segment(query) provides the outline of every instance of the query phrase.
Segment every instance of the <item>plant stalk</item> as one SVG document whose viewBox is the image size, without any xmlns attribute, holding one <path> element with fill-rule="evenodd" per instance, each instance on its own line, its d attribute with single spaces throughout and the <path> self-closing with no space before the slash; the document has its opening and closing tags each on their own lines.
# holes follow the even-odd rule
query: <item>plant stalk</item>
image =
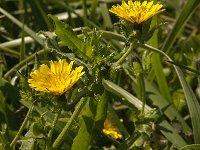
<svg viewBox="0 0 200 150">
<path fill-rule="evenodd" d="M 117 62 L 113 63 L 112 68 L 114 68 L 114 69 L 118 67 L 126 58 L 136 46 L 136 42 L 132 42 L 134 43 L 131 43 L 129 48 Z"/>
<path fill-rule="evenodd" d="M 32 103 L 26 116 L 21 126 L 20 127 L 20 128 L 17 134 L 11 143 L 10 145 L 11 149 L 15 144 L 21 135 L 22 131 L 24 130 L 25 126 L 27 123 L 30 116 L 32 112 L 34 107 L 34 103 Z"/>
<path fill-rule="evenodd" d="M 55 115 L 54 120 L 53 120 L 51 128 L 48 134 L 48 135 L 49 142 L 47 143 L 51 143 L 53 133 L 55 129 L 56 124 L 60 116 L 61 112 L 61 110 L 59 110 Z M 52 149 L 50 148 L 51 144 L 47 144 L 46 150 Z"/>
<path fill-rule="evenodd" d="M 54 150 L 58 149 L 58 148 L 64 139 L 65 136 L 70 129 L 71 126 L 76 117 L 79 115 L 82 109 L 85 105 L 87 100 L 88 99 L 85 98 L 81 99 L 79 103 L 78 103 L 76 108 L 71 117 L 61 132 L 56 139 L 53 144 L 53 149 L 56 149 Z"/>
</svg>

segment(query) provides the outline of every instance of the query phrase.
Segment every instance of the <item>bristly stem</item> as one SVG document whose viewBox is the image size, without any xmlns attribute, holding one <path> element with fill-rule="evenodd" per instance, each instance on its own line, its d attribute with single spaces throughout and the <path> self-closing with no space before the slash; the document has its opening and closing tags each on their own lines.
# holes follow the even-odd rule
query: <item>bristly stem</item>
<svg viewBox="0 0 200 150">
<path fill-rule="evenodd" d="M 53 133 L 55 129 L 56 124 L 59 118 L 61 113 L 61 109 L 59 110 L 58 111 L 55 115 L 54 119 L 52 123 L 51 128 L 48 134 L 49 143 L 52 143 L 51 142 Z M 47 145 L 47 149 L 51 149 L 48 147 L 52 145 L 49 144 Z"/>
<path fill-rule="evenodd" d="M 115 69 L 115 68 L 119 68 L 118 67 L 126 58 L 131 52 L 134 48 L 136 48 L 138 44 L 137 43 L 135 40 L 133 43 L 131 43 L 129 48 L 122 56 L 117 62 L 113 63 L 112 67 Z"/>
<path fill-rule="evenodd" d="M 13 140 L 10 145 L 10 148 L 12 148 L 15 144 L 21 135 L 21 134 L 25 127 L 29 119 L 34 107 L 34 103 L 32 103 L 26 116 L 21 126 L 20 127 L 20 128 L 17 134 Z"/>
<path fill-rule="evenodd" d="M 58 148 L 64 139 L 64 137 L 70 129 L 71 126 L 76 117 L 78 116 L 82 109 L 85 105 L 87 100 L 86 98 L 82 98 L 79 103 L 78 103 L 76 108 L 71 117 L 61 132 L 56 139 L 53 144 L 53 149 L 56 149 L 54 150 L 58 149 Z"/>
</svg>

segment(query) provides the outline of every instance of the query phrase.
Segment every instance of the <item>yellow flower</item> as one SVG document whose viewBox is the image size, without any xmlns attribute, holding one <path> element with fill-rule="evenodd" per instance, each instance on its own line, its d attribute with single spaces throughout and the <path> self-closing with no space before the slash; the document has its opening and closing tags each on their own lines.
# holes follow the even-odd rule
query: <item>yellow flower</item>
<svg viewBox="0 0 200 150">
<path fill-rule="evenodd" d="M 83 67 L 84 66 L 80 66 L 74 69 L 75 70 L 72 69 L 73 63 L 73 61 L 70 62 L 70 64 L 67 63 L 65 59 L 61 59 L 57 62 L 58 61 L 49 61 L 50 65 L 50 67 L 44 64 L 41 65 L 38 70 L 34 70 L 30 75 L 31 79 L 28 79 L 29 86 L 37 91 L 39 91 L 55 95 L 60 95 L 62 94 L 72 87 L 80 78 L 84 73 L 83 71 L 82 73 Z"/>
<path fill-rule="evenodd" d="M 103 133 L 109 136 L 110 136 L 115 139 L 121 139 L 122 138 L 122 134 L 120 134 L 119 130 L 112 121 L 113 120 L 109 117 L 107 117 L 104 123 L 104 127 L 102 131 L 103 131 Z"/>
<path fill-rule="evenodd" d="M 119 4 L 116 6 L 112 6 L 112 7 L 109 11 L 115 14 L 121 18 L 122 18 L 134 24 L 135 23 L 139 24 L 147 20 L 157 14 L 164 11 L 166 9 L 162 9 L 163 7 L 163 5 L 161 4 L 153 4 L 153 1 L 149 2 L 145 1 L 141 3 L 142 2 L 138 1 L 133 2 L 130 0 L 127 3 L 123 1 L 121 7 Z"/>
</svg>

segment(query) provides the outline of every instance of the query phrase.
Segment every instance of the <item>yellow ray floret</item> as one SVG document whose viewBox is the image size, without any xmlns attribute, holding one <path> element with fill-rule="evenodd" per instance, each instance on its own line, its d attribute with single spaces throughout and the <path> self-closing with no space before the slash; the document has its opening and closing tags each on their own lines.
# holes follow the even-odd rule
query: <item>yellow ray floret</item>
<svg viewBox="0 0 200 150">
<path fill-rule="evenodd" d="M 134 24 L 135 23 L 139 24 L 143 22 L 144 22 L 152 17 L 157 14 L 164 11 L 166 9 L 162 9 L 163 7 L 163 5 L 161 4 L 153 4 L 153 1 L 149 2 L 145 1 L 141 3 L 140 1 L 134 1 L 129 0 L 128 3 L 127 3 L 123 1 L 122 4 L 123 5 L 112 6 L 112 7 L 109 11 L 115 14 L 121 18 L 122 18 Z"/>
<path fill-rule="evenodd" d="M 82 73 L 83 67 L 84 66 L 80 66 L 74 69 L 75 70 L 72 69 L 73 63 L 73 61 L 70 62 L 70 64 L 67 63 L 65 59 L 61 59 L 58 61 L 50 61 L 50 67 L 44 64 L 41 65 L 38 70 L 34 70 L 30 75 L 31 79 L 28 79 L 29 86 L 37 91 L 39 91 L 55 95 L 60 95 L 62 94 L 72 87 L 80 78 L 84 73 L 83 71 Z"/>
<path fill-rule="evenodd" d="M 115 139 L 121 139 L 122 137 L 122 135 L 119 131 L 119 130 L 113 122 L 111 118 L 109 117 L 107 117 L 104 123 L 104 127 L 102 131 L 103 131 L 103 133 Z"/>
</svg>

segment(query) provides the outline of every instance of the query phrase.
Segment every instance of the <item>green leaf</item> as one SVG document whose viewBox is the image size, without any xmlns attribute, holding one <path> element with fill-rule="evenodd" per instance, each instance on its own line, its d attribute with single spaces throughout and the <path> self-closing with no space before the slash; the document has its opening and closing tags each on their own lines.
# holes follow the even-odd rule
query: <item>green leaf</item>
<svg viewBox="0 0 200 150">
<path fill-rule="evenodd" d="M 42 39 L 36 35 L 36 33 L 29 28 L 18 20 L 9 13 L 2 8 L 0 6 L 0 12 L 6 16 L 8 18 L 14 23 L 21 28 L 23 28 L 24 25 L 24 31 L 28 34 L 41 45 L 45 44 L 44 43 L 43 39 Z"/>
<path fill-rule="evenodd" d="M 47 15 L 54 21 L 55 27 L 55 32 L 56 34 L 60 39 L 65 46 L 68 46 L 69 49 L 73 50 L 76 54 L 85 59 L 91 61 L 92 59 L 93 52 L 92 51 L 93 47 L 86 43 L 80 40 L 77 36 L 73 31 L 71 27 L 67 24 L 62 23 L 64 22 L 59 21 L 57 17 L 52 15 Z"/>
<path fill-rule="evenodd" d="M 97 16 L 96 18 L 97 12 L 96 12 L 98 5 L 98 0 L 92 0 L 92 2 L 90 12 L 90 17 L 89 15 L 90 20 L 95 21 L 97 20 Z"/>
<path fill-rule="evenodd" d="M 169 89 L 166 78 L 164 74 L 161 60 L 160 55 L 156 53 L 153 53 L 151 61 L 152 61 L 152 67 L 155 74 L 157 83 L 158 83 L 160 92 L 161 92 L 165 99 L 166 99 L 170 102 L 172 102 L 172 99 L 170 94 Z M 158 46 L 158 30 L 156 30 L 153 35 L 151 39 L 148 41 L 152 44 L 151 45 L 157 48 Z M 151 28 L 154 28 L 154 26 L 157 26 L 157 16 L 155 16 L 152 21 L 151 24 Z"/>
<path fill-rule="evenodd" d="M 131 104 L 140 110 L 142 109 L 142 104 L 140 100 L 139 100 L 134 96 L 128 92 L 112 82 L 107 80 L 104 80 L 103 84 L 105 88 L 105 89 L 122 98 L 125 98 L 125 100 L 129 101 Z M 168 140 L 179 148 L 184 146 L 188 144 L 184 141 L 184 140 L 176 131 L 166 120 L 162 120 L 159 124 L 160 128 L 161 126 L 160 130 L 163 134 Z M 147 112 L 153 109 L 148 106 L 149 105 L 145 105 L 145 109 L 143 109 Z"/>
<path fill-rule="evenodd" d="M 181 136 L 177 133 L 176 129 L 173 129 L 175 128 L 171 126 L 170 123 L 169 123 L 165 120 L 163 120 L 163 121 L 159 123 L 159 129 L 166 138 L 172 143 L 176 146 L 177 146 L 177 148 L 183 147 L 183 146 L 187 145 L 187 144 Z"/>
<path fill-rule="evenodd" d="M 92 137 L 92 132 L 94 128 L 95 119 L 94 121 L 96 110 L 96 104 L 94 103 L 94 99 L 89 99 L 87 103 L 85 109 L 83 110 L 79 120 L 80 126 L 78 133 L 73 142 L 72 146 L 72 150 L 77 150 L 79 149 L 84 150 L 88 150 L 91 143 Z"/>
<path fill-rule="evenodd" d="M 18 100 L 19 100 L 19 89 L 10 84 L 8 81 L 1 77 L 0 78 L 0 118 L 1 116 L 0 121 L 5 122 L 7 123 L 8 127 L 12 129 L 16 129 L 16 116 L 14 112 L 13 113 L 11 108 L 14 107 L 11 105 L 16 105 Z M 8 104 L 7 99 L 9 99 L 11 103 L 12 104 Z"/>
<path fill-rule="evenodd" d="M 41 115 L 44 115 L 44 119 L 45 118 L 47 122 L 53 122 L 55 114 L 54 114 L 46 108 L 44 107 L 35 106 L 36 111 Z M 64 123 L 60 122 L 59 121 L 56 125 L 55 130 L 59 132 L 61 132 L 64 126 Z M 32 102 L 21 100 L 20 103 L 28 108 L 30 107 L 31 103 Z"/>
<path fill-rule="evenodd" d="M 19 150 L 33 150 L 35 145 L 36 140 L 35 142 L 34 138 L 29 138 L 34 136 L 30 130 L 25 134 L 25 138 L 27 138 L 27 139 L 20 141 L 22 142 L 20 147 Z"/>
<path fill-rule="evenodd" d="M 34 7 L 36 6 L 37 8 L 36 12 L 37 11 L 38 11 L 36 15 L 40 15 L 42 17 L 39 17 L 43 19 L 43 20 L 46 24 L 48 28 L 50 28 L 50 24 L 46 13 L 44 7 L 45 6 L 43 2 L 44 1 L 35 0 L 33 1 L 29 1 L 31 6 Z"/>
<path fill-rule="evenodd" d="M 177 119 L 181 124 L 183 128 L 184 133 L 185 132 L 190 132 L 188 133 L 192 132 L 190 128 L 187 123 L 186 123 L 184 119 L 174 107 L 172 103 L 171 107 L 169 101 L 165 99 L 155 87 L 155 86 L 146 80 L 145 82 L 146 90 L 149 93 L 148 96 L 154 103 L 154 104 L 160 108 L 160 110 L 165 109 L 167 106 L 167 108 L 164 112 L 165 115 L 172 121 L 174 120 L 172 119 Z"/>
<path fill-rule="evenodd" d="M 180 68 L 174 65 L 174 69 L 175 68 L 180 81 L 183 88 L 187 103 L 190 114 L 190 115 L 192 122 L 193 132 L 195 144 L 200 144 L 200 127 L 199 129 L 200 121 L 200 105 L 195 95 L 190 86 L 185 79 L 185 78 Z"/>
<path fill-rule="evenodd" d="M 107 115 L 108 103 L 108 102 L 110 98 L 107 91 L 104 91 L 103 95 L 100 97 L 97 103 L 97 107 L 95 119 L 95 123 L 96 129 L 97 127 L 100 131 L 103 127 L 103 125 Z"/>
<path fill-rule="evenodd" d="M 176 22 L 176 23 L 173 29 L 166 40 L 161 50 L 165 52 L 169 53 L 171 48 L 175 41 L 177 37 L 183 28 L 186 23 L 195 11 L 198 6 L 200 2 L 199 0 L 188 0 L 178 19 Z"/>
<path fill-rule="evenodd" d="M 112 24 L 108 9 L 107 4 L 108 3 L 100 3 L 99 5 L 101 12 L 102 16 L 104 20 L 105 27 L 109 28 L 113 28 L 113 24 Z"/>
<path fill-rule="evenodd" d="M 181 64 L 171 61 L 167 61 L 167 62 L 177 66 L 179 66 L 179 67 L 194 73 L 198 75 L 200 75 L 200 72 L 197 70 L 193 69 Z"/>
<path fill-rule="evenodd" d="M 193 144 L 185 146 L 181 148 L 179 149 L 181 150 L 199 150 L 200 148 L 200 144 Z"/>
<path fill-rule="evenodd" d="M 175 68 L 175 69 L 179 79 L 185 95 L 186 99 L 186 100 L 190 114 L 190 115 L 192 122 L 193 132 L 195 144 L 199 144 L 200 142 L 200 130 L 199 126 L 200 122 L 200 105 L 195 95 L 190 86 L 187 82 L 184 76 L 184 75 L 179 67 L 175 65 L 172 66 Z M 165 56 L 169 61 L 173 62 L 173 61 L 167 54 L 160 50 L 150 46 L 146 44 L 145 44 L 141 47 L 144 47 L 150 50 L 161 54 Z"/>
<path fill-rule="evenodd" d="M 5 146 L 6 148 L 9 144 L 9 137 L 8 139 L 9 135 L 8 131 L 9 133 L 7 126 L 7 124 L 3 123 L 1 123 L 0 130 L 1 128 L 0 133 L 0 144 L 2 144 L 2 148 L 3 146 L 6 150 Z M 1 145 L 0 148 L 1 150 Z M 3 147 L 2 149 L 4 150 Z"/>
<path fill-rule="evenodd" d="M 118 96 L 121 97 L 126 98 L 121 100 L 127 101 L 133 105 L 140 110 L 142 109 L 142 102 L 137 98 L 128 92 L 112 82 L 108 80 L 104 80 L 103 84 L 106 90 L 107 90 L 112 93 L 113 93 Z M 145 108 L 145 112 L 147 112 L 151 110 L 151 108 L 150 107 L 146 105 Z"/>
</svg>

